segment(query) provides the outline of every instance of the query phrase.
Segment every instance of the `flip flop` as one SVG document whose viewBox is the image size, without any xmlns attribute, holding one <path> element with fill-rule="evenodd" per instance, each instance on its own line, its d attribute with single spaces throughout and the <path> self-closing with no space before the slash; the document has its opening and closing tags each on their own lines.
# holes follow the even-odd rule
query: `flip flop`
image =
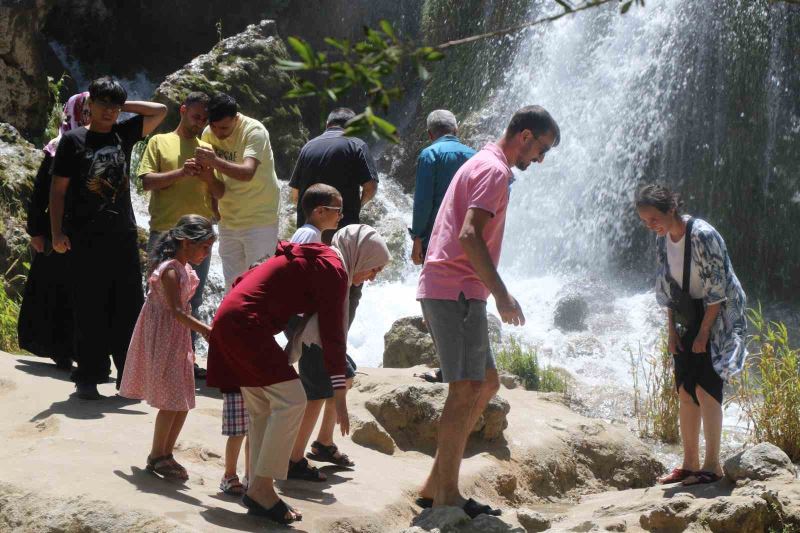
<svg viewBox="0 0 800 533">
<path fill-rule="evenodd" d="M 283 500 L 279 500 L 272 508 L 266 508 L 245 494 L 242 499 L 243 504 L 248 508 L 247 514 L 256 516 L 260 516 L 268 518 L 282 525 L 288 525 L 294 522 L 302 520 L 302 514 L 296 518 L 286 518 L 288 512 L 297 513 L 294 509 L 287 505 Z"/>
<path fill-rule="evenodd" d="M 669 484 L 683 481 L 690 476 L 694 474 L 693 471 L 680 468 L 674 468 L 671 473 L 663 477 L 658 479 L 658 484 Z"/>
<path fill-rule="evenodd" d="M 684 486 L 690 486 L 702 484 L 707 484 L 714 483 L 722 479 L 723 477 L 713 472 L 705 471 L 698 471 L 691 474 L 696 480 L 688 483 L 685 481 L 681 484 Z"/>
</svg>

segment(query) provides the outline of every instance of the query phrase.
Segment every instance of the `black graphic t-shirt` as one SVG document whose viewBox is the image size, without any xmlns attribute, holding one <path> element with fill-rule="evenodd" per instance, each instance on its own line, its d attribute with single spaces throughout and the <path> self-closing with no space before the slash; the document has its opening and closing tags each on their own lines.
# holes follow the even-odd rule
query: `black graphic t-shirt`
<svg viewBox="0 0 800 533">
<path fill-rule="evenodd" d="M 53 163 L 52 174 L 70 179 L 66 197 L 64 223 L 65 232 L 69 234 L 82 233 L 105 233 L 136 230 L 136 225 L 131 202 L 129 173 L 131 152 L 135 143 L 142 139 L 143 116 L 137 115 L 113 126 L 109 133 L 100 133 L 81 127 L 67 132 L 60 140 Z"/>
</svg>

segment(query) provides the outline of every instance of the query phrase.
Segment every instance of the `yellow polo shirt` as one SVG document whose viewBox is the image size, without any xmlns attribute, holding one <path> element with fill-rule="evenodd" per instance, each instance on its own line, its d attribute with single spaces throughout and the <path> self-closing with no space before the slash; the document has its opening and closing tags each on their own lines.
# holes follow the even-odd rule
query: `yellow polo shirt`
<svg viewBox="0 0 800 533">
<path fill-rule="evenodd" d="M 207 189 L 207 185 L 195 176 L 185 176 L 166 188 L 151 191 L 149 204 L 150 230 L 162 232 L 171 229 L 183 215 L 196 214 L 212 219 L 211 199 Z M 160 173 L 172 171 L 182 167 L 186 160 L 195 156 L 195 149 L 199 146 L 210 148 L 208 144 L 196 138 L 184 139 L 174 132 L 151 136 L 139 165 L 138 172 L 139 177 L 149 173 Z"/>
</svg>

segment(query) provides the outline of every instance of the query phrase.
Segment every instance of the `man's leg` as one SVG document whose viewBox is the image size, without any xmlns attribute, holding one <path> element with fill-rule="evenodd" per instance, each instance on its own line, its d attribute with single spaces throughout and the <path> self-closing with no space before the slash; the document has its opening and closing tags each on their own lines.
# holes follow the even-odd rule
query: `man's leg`
<svg viewBox="0 0 800 533">
<path fill-rule="evenodd" d="M 326 404 L 326 400 L 310 400 L 307 403 L 303 418 L 301 422 L 293 448 L 290 460 L 295 463 L 301 461 L 305 455 L 305 450 L 320 414 L 322 407 Z"/>
<path fill-rule="evenodd" d="M 458 485 L 460 466 L 469 434 L 472 428 L 468 426 L 471 414 L 475 406 L 482 384 L 475 381 L 461 381 L 450 383 L 447 397 L 439 424 L 439 430 L 437 442 L 437 452 L 435 466 L 436 489 L 433 498 L 434 506 L 463 506 L 465 500 L 460 494 Z"/>
<path fill-rule="evenodd" d="M 219 253 L 223 268 L 223 275 L 225 282 L 226 292 L 229 291 L 233 283 L 247 268 L 244 245 L 242 240 L 238 231 L 219 227 Z"/>
<path fill-rule="evenodd" d="M 111 352 L 117 372 L 116 388 L 119 389 L 122 379 L 127 351 L 139 315 L 144 302 L 141 282 L 142 278 L 136 233 L 132 233 L 120 238 L 118 245 L 112 247 L 112 252 L 116 260 L 113 297 L 113 303 L 111 315 L 112 333 Z"/>
<path fill-rule="evenodd" d="M 110 373 L 109 344 L 111 322 L 108 311 L 110 307 L 110 294 L 113 289 L 113 271 L 107 265 L 108 258 L 102 254 L 106 241 L 98 238 L 78 238 L 72 239 L 72 249 L 69 255 L 72 280 L 75 354 L 77 366 L 72 375 L 72 380 L 79 386 L 91 386 L 106 382 Z"/>
<path fill-rule="evenodd" d="M 245 260 L 248 268 L 254 263 L 265 257 L 271 257 L 275 254 L 278 238 L 278 226 L 275 224 L 246 230 L 243 234 L 243 244 L 245 252 Z"/>
</svg>

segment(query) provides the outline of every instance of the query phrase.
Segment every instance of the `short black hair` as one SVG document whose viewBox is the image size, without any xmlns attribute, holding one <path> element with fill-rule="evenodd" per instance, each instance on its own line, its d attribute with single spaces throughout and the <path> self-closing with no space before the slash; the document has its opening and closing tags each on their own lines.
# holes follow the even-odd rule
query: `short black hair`
<svg viewBox="0 0 800 533">
<path fill-rule="evenodd" d="M 536 136 L 543 135 L 552 132 L 554 136 L 553 148 L 560 143 L 560 129 L 558 125 L 551 115 L 543 107 L 536 105 L 532 105 L 521 108 L 515 112 L 506 130 L 506 136 L 510 137 L 525 130 L 529 130 Z"/>
<path fill-rule="evenodd" d="M 123 106 L 127 100 L 127 92 L 121 84 L 109 76 L 104 76 L 91 82 L 89 89 L 90 97 L 92 101 L 104 101 Z"/>
<path fill-rule="evenodd" d="M 219 93 L 210 98 L 208 105 L 209 122 L 215 122 L 228 117 L 235 117 L 238 112 L 238 105 L 235 99 L 230 95 L 223 93 Z"/>
<path fill-rule="evenodd" d="M 188 94 L 183 101 L 182 105 L 189 106 L 196 104 L 200 104 L 208 108 L 210 99 L 206 93 L 197 91 L 193 91 Z"/>
<path fill-rule="evenodd" d="M 331 186 L 325 184 L 317 183 L 309 187 L 304 193 L 301 200 L 301 208 L 306 219 L 310 218 L 311 214 L 317 207 L 330 205 L 331 200 L 335 197 L 339 197 L 341 200 L 341 195 L 338 190 Z"/>
<path fill-rule="evenodd" d="M 328 116 L 326 126 L 330 127 L 334 126 L 339 127 L 345 127 L 348 121 L 354 118 L 356 114 L 352 109 L 343 107 L 334 109 Z"/>
</svg>

